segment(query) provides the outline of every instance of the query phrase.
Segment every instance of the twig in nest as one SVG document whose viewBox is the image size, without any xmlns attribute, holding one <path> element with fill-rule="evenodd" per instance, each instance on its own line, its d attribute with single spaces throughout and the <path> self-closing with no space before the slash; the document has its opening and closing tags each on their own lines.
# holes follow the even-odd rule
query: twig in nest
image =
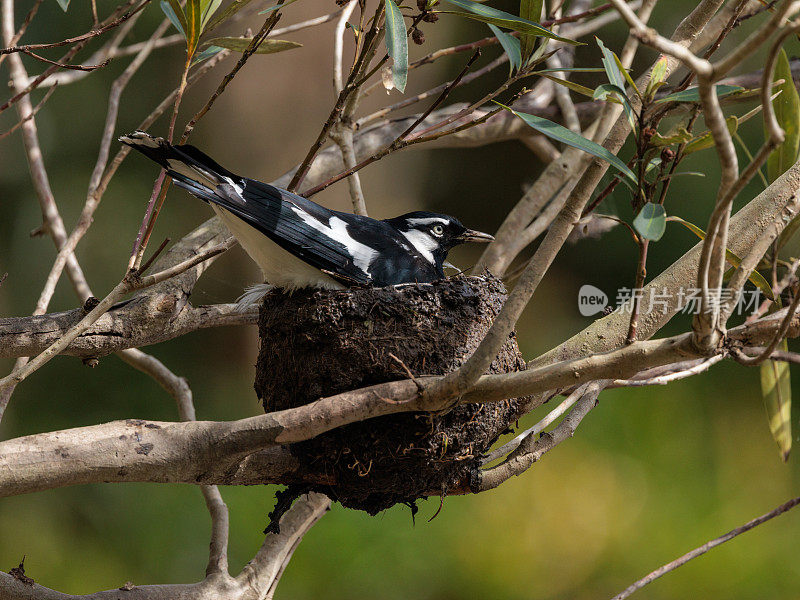
<svg viewBox="0 0 800 600">
<path fill-rule="evenodd" d="M 405 372 L 408 378 L 412 380 L 421 394 L 424 390 L 424 386 L 418 380 L 414 375 L 406 364 L 402 360 L 392 353 L 388 353 L 388 356 L 397 362 Z"/>
</svg>

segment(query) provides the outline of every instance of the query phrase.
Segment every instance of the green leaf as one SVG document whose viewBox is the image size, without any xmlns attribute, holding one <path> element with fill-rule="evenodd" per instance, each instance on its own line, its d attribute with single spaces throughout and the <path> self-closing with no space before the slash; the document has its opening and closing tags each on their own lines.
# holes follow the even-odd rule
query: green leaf
<svg viewBox="0 0 800 600">
<path fill-rule="evenodd" d="M 204 31 L 207 23 L 220 6 L 222 0 L 201 0 L 201 30 Z"/>
<path fill-rule="evenodd" d="M 752 283 L 760 290 L 771 300 L 776 300 L 772 288 L 765 278 L 757 271 L 753 271 L 748 279 Z M 701 240 L 705 239 L 706 235 L 705 231 L 699 227 L 677 216 L 670 216 L 667 220 L 679 223 L 698 236 Z M 730 250 L 726 248 L 726 261 L 731 264 L 734 268 L 738 268 L 742 261 L 740 257 Z"/>
<path fill-rule="evenodd" d="M 762 394 L 767 414 L 769 427 L 773 437 L 778 445 L 782 461 L 787 461 L 792 446 L 791 417 L 791 385 L 789 363 L 782 361 L 766 360 L 760 367 L 760 377 Z M 785 338 L 778 347 L 786 352 L 789 348 Z"/>
<path fill-rule="evenodd" d="M 792 219 L 783 230 L 779 236 L 777 242 L 777 249 L 780 250 L 788 243 L 800 227 L 800 216 L 799 216 Z"/>
<path fill-rule="evenodd" d="M 253 0 L 233 0 L 223 11 L 210 20 L 204 28 L 204 32 L 207 33 L 211 31 L 228 19 L 234 15 L 240 10 L 248 5 Z"/>
<path fill-rule="evenodd" d="M 522 63 L 520 40 L 512 35 L 502 32 L 499 28 L 489 22 L 488 26 L 496 37 L 503 48 L 509 59 L 511 73 L 518 69 Z"/>
<path fill-rule="evenodd" d="M 187 0 L 185 6 L 185 12 L 187 28 L 186 30 L 187 48 L 187 56 L 193 56 L 198 44 L 200 35 L 202 31 L 201 23 L 202 19 L 201 0 Z"/>
<path fill-rule="evenodd" d="M 559 36 L 535 22 L 511 14 L 470 0 L 446 0 L 450 3 L 469 12 L 465 13 L 452 13 L 494 24 L 500 27 L 517 31 L 522 34 L 530 34 L 534 36 L 549 38 L 574 45 L 584 45 L 580 42 Z"/>
<path fill-rule="evenodd" d="M 604 69 L 599 67 L 573 67 L 567 68 L 564 67 L 560 68 L 553 68 L 545 69 L 540 71 L 536 71 L 537 74 L 542 74 L 546 73 L 559 72 L 604 72 Z"/>
<path fill-rule="evenodd" d="M 660 165 L 662 161 L 660 157 L 655 157 L 648 162 L 645 168 L 645 173 L 649 172 L 656 167 Z"/>
<path fill-rule="evenodd" d="M 160 5 L 163 12 L 178 31 L 186 37 L 186 21 L 181 5 L 175 0 L 161 0 Z"/>
<path fill-rule="evenodd" d="M 612 52 L 613 57 L 615 61 L 618 71 L 622 74 L 625 79 L 640 99 L 641 97 L 641 93 L 638 88 L 638 87 L 628 71 L 624 68 L 619 58 L 616 54 Z"/>
<path fill-rule="evenodd" d="M 695 138 L 685 146 L 683 154 L 686 155 L 705 149 L 714 147 L 714 141 L 710 131 L 706 131 L 701 135 Z M 738 118 L 733 115 L 726 118 L 726 123 L 728 131 L 732 135 L 738 130 Z"/>
<path fill-rule="evenodd" d="M 606 83 L 598 86 L 593 92 L 592 97 L 597 100 L 607 100 L 609 95 L 614 94 L 621 100 L 627 101 L 627 97 L 622 89 L 616 85 L 610 83 Z"/>
<path fill-rule="evenodd" d="M 624 78 L 617 65 L 617 61 L 615 58 L 615 54 L 608 49 L 599 38 L 595 37 L 596 42 L 600 49 L 603 56 L 602 63 L 610 83 L 624 90 L 625 84 Z"/>
<path fill-rule="evenodd" d="M 408 50 L 406 30 L 402 14 L 393 0 L 385 0 L 386 24 L 385 42 L 388 55 L 393 59 L 392 70 L 393 82 L 396 89 L 403 93 L 407 84 L 408 64 Z"/>
<path fill-rule="evenodd" d="M 610 94 L 615 94 L 616 96 L 622 104 L 631 127 L 634 131 L 638 128 L 638 124 L 635 113 L 623 89 L 616 85 L 611 83 L 602 84 L 596 88 L 593 94 L 593 99 L 606 100 Z"/>
<path fill-rule="evenodd" d="M 637 185 L 638 181 L 636 176 L 622 160 L 605 148 L 586 138 L 558 124 L 538 116 L 518 112 L 509 107 L 494 101 L 498 105 L 514 114 L 523 120 L 526 124 L 548 137 L 572 147 L 579 149 L 608 162 Z"/>
<path fill-rule="evenodd" d="M 666 56 L 662 56 L 654 65 L 651 71 L 651 76 L 645 91 L 645 95 L 648 100 L 652 100 L 658 88 L 665 83 L 666 70 L 668 61 Z"/>
<path fill-rule="evenodd" d="M 634 220 L 633 225 L 637 232 L 644 238 L 653 241 L 657 241 L 663 236 L 666 226 L 666 213 L 664 207 L 659 204 L 648 202 L 642 208 Z"/>
<path fill-rule="evenodd" d="M 298 0 L 287 0 L 281 4 L 277 4 L 270 7 L 264 10 L 259 12 L 258 14 L 265 14 L 277 10 L 282 9 L 292 4 Z"/>
<path fill-rule="evenodd" d="M 627 79 L 633 86 L 634 90 L 639 94 L 638 90 L 627 72 L 623 69 L 619 60 L 614 53 L 607 48 L 599 38 L 595 37 L 596 42 L 600 49 L 603 56 L 602 63 L 610 84 L 604 84 L 598 87 L 601 92 L 603 100 L 607 95 L 606 90 L 616 93 L 622 103 L 627 117 L 632 129 L 635 131 L 638 125 L 638 121 L 635 113 L 625 92 L 625 80 Z"/>
<path fill-rule="evenodd" d="M 682 91 L 669 94 L 655 101 L 655 103 L 672 102 L 700 102 L 699 88 L 694 87 Z M 718 97 L 721 98 L 745 92 L 745 88 L 739 86 L 723 84 L 715 85 L 715 91 Z"/>
<path fill-rule="evenodd" d="M 662 56 L 656 63 L 652 68 L 651 72 L 650 83 L 656 83 L 661 82 L 665 80 L 666 71 L 669 60 L 666 56 Z"/>
<path fill-rule="evenodd" d="M 226 48 L 238 52 L 243 52 L 251 45 L 253 37 L 221 37 L 209 40 L 203 44 L 209 47 L 216 46 L 222 48 Z M 268 54 L 280 52 L 303 46 L 301 44 L 291 41 L 271 39 L 269 38 L 264 40 L 254 54 Z"/>
<path fill-rule="evenodd" d="M 61 8 L 64 12 L 67 12 L 70 2 L 70 0 L 57 0 L 58 3 Z"/>
<path fill-rule="evenodd" d="M 594 98 L 594 91 L 590 88 L 583 86 L 572 81 L 563 79 L 547 74 L 543 74 L 543 72 L 535 72 L 558 84 L 568 88 L 578 93 L 586 96 L 590 98 Z"/>
<path fill-rule="evenodd" d="M 542 15 L 543 0 L 520 0 L 520 17 L 525 20 L 538 23 Z M 526 61 L 532 54 L 535 48 L 536 40 L 536 36 L 529 34 L 524 34 L 520 36 L 520 45 L 522 61 Z"/>
<path fill-rule="evenodd" d="M 651 139 L 650 143 L 652 146 L 659 147 L 667 146 L 675 144 L 685 143 L 691 140 L 692 136 L 685 127 L 686 126 L 681 125 L 674 130 L 663 136 L 660 133 L 656 132 Z"/>
<path fill-rule="evenodd" d="M 224 49 L 222 47 L 214 45 L 210 45 L 202 50 L 201 52 L 196 52 L 193 58 L 192 63 L 194 65 L 206 60 L 212 57 Z"/>
<path fill-rule="evenodd" d="M 784 83 L 776 87 L 781 91 L 779 96 L 773 100 L 773 106 L 778 123 L 785 132 L 784 142 L 775 149 L 769 156 L 767 162 L 767 174 L 769 182 L 773 182 L 796 162 L 800 140 L 800 98 L 793 82 L 791 68 L 785 50 L 782 49 L 777 60 L 774 76 L 774 80 L 784 79 Z"/>
<path fill-rule="evenodd" d="M 529 33 L 527 34 L 539 35 L 539 29 L 533 24 L 527 23 L 516 18 L 510 19 L 505 19 L 467 12 L 442 10 L 437 12 L 437 14 L 450 15 L 477 21 L 488 24 L 493 24 L 499 27 L 519 32 L 521 34 Z"/>
</svg>

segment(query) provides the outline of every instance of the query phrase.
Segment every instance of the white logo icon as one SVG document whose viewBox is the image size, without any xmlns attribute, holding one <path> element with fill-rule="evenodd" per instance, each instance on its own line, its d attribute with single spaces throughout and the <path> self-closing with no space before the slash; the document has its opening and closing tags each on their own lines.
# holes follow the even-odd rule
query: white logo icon
<svg viewBox="0 0 800 600">
<path fill-rule="evenodd" d="M 586 284 L 580 288 L 578 296 L 578 308 L 581 315 L 587 317 L 600 313 L 604 310 L 608 303 L 608 297 L 603 291 L 592 285 Z"/>
</svg>

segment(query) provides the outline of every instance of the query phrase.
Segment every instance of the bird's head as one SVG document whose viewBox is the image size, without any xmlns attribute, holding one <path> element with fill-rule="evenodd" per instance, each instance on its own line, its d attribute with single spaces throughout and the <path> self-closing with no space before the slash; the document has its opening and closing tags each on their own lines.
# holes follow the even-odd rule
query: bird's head
<svg viewBox="0 0 800 600">
<path fill-rule="evenodd" d="M 416 211 L 386 220 L 393 226 L 407 239 L 416 250 L 440 269 L 450 250 L 457 245 L 468 242 L 490 242 L 494 240 L 493 236 L 488 234 L 466 228 L 458 219 L 447 215 L 422 211 Z"/>
</svg>

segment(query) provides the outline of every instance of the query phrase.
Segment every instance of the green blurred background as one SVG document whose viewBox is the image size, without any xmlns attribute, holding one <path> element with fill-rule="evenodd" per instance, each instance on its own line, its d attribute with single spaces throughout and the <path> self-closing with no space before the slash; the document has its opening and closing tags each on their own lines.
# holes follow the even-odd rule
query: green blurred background
<svg viewBox="0 0 800 600">
<path fill-rule="evenodd" d="M 659 565 L 798 494 L 797 457 L 783 465 L 767 428 L 757 372 L 723 363 L 709 373 L 668 387 L 606 391 L 575 436 L 522 476 L 480 496 L 447 498 L 437 519 L 438 498 L 422 504 L 414 526 L 408 508 L 398 506 L 374 518 L 335 506 L 301 544 L 278 589 L 279 598 L 528 598 L 607 598 Z M 44 585 L 75 594 L 123 585 L 195 581 L 203 576 L 210 524 L 199 491 L 190 486 L 129 484 L 79 486 L 0 501 L 0 569 L 9 570 L 25 555 L 28 574 Z M 271 181 L 302 159 L 334 101 L 330 81 L 333 22 L 286 37 L 305 45 L 286 54 L 253 57 L 191 139 L 234 171 Z M 419 150 L 397 154 L 361 172 L 371 214 L 382 218 L 423 207 L 457 215 L 469 226 L 492 232 L 542 167 L 527 150 L 516 141 L 474 149 Z M 91 370 L 72 357 L 55 359 L 17 389 L 0 429 L 4 438 L 131 417 L 172 420 L 177 416 L 170 398 L 153 382 L 111 356 Z M 799 516 L 790 512 L 656 582 L 639 595 L 644 598 L 722 597 L 731 599 L 800 597 Z M 610 293 L 633 284 L 636 248 L 620 227 L 599 240 L 585 240 L 564 249 L 519 325 L 519 340 L 526 357 L 533 358 L 589 324 L 577 311 L 577 290 L 587 282 Z M 68 228 L 73 225 L 82 206 L 101 131 L 110 84 L 131 59 L 122 58 L 82 81 L 59 88 L 37 119 L 51 184 Z M 147 349 L 191 382 L 200 419 L 237 419 L 261 412 L 252 388 L 257 342 L 254 327 L 202 331 Z M 0 291 L 0 315 L 27 315 L 33 308 L 55 253 L 49 239 L 27 235 L 41 223 L 18 133 L 0 142 L 0 273 L 10 273 Z M 78 253 L 96 296 L 107 292 L 121 277 L 156 171 L 148 162 L 133 156 L 119 170 Z M 178 83 L 182 49 L 175 46 L 155 51 L 123 95 L 117 133 L 128 132 Z M 274 491 L 270 486 L 222 489 L 231 512 L 231 567 L 237 571 L 258 549 Z M 714 152 L 704 151 L 681 167 L 708 176 L 676 178 L 670 190 L 666 210 L 703 225 L 719 182 Z M 195 304 L 231 302 L 259 273 L 238 248 L 214 263 L 192 295 Z M 74 0 L 66 16 L 53 0 L 45 1 L 24 42 L 51 41 L 83 32 L 90 22 L 87 2 Z M 180 191 L 172 191 L 157 227 L 154 245 L 166 236 L 178 239 L 209 216 L 207 208 Z M 440 47 L 489 35 L 484 26 L 445 18 L 425 27 L 426 45 L 411 48 L 412 59 Z M 695 242 L 691 234 L 671 224 L 663 240 L 651 246 L 649 272 L 656 275 Z M 421 91 L 455 74 L 467 58 L 460 54 L 411 73 L 408 95 Z M 668 34 L 695 3 L 688 0 L 661 0 L 650 23 Z M 181 122 L 203 103 L 233 62 L 230 58 L 185 97 Z M 330 0 L 304 0 L 287 9 L 281 26 L 335 10 Z M 129 42 L 145 39 L 163 16 L 155 2 L 134 27 Z M 317 198 L 331 207 L 348 208 L 346 186 L 340 183 Z M 77 306 L 71 290 L 62 280 L 49 310 L 65 310 Z M 601 208 L 630 219 L 629 201 L 623 189 Z M 599 32 L 608 47 L 620 51 L 626 30 L 616 24 Z M 753 151 L 762 139 L 760 119 L 752 119 L 741 133 Z M 503 76 L 458 90 L 452 100 L 473 99 Z M 401 97 L 378 90 L 366 100 L 361 114 Z M 597 46 L 578 48 L 578 65 L 599 66 Z M 455 264 L 473 264 L 476 248 L 454 251 Z M 656 55 L 645 48 L 633 66 L 637 76 Z M 10 111 L 0 117 L 0 131 L 12 126 L 17 116 Z M 762 189 L 757 180 L 740 196 L 739 205 Z M 734 42 L 759 23 L 754 18 L 733 34 Z M 741 71 L 760 68 L 764 55 L 754 55 Z M 678 318 L 664 332 L 684 331 L 688 321 Z M 17 24 L 31 3 L 17 2 Z M 519 424 L 527 427 L 544 414 L 542 409 Z M 150 131 L 163 135 L 167 121 L 162 118 Z M 493 2 L 494 6 L 514 12 L 513 1 Z M 480 61 L 492 60 L 500 50 L 489 47 Z M 42 65 L 25 60 L 31 73 L 40 73 Z M 741 115 L 750 104 L 733 108 Z M 12 361 L 0 361 L 4 373 Z"/>
</svg>

